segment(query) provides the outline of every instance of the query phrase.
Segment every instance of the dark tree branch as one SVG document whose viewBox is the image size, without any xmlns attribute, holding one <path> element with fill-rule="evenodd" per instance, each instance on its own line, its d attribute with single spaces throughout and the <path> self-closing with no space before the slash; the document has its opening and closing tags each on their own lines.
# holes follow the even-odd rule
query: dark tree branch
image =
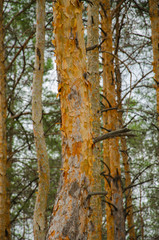
<svg viewBox="0 0 159 240">
<path fill-rule="evenodd" d="M 105 196 L 109 193 L 106 191 L 102 191 L 100 192 L 92 192 L 88 193 L 86 200 L 87 198 L 87 200 L 91 198 L 91 196 L 95 196 L 100 195 Z"/>
<path fill-rule="evenodd" d="M 110 107 L 112 108 L 107 108 L 100 111 L 102 112 L 106 112 L 112 110 L 117 110 L 117 107 Z"/>
<path fill-rule="evenodd" d="M 106 203 L 110 206 L 113 206 L 116 211 L 118 211 L 117 207 L 113 204 L 110 202 L 106 200 L 104 200 L 102 201 Z"/>
<path fill-rule="evenodd" d="M 102 94 L 99 95 L 104 98 L 107 102 L 110 108 L 112 108 L 112 106 L 108 99 L 106 98 L 107 97 Z M 103 105 L 104 105 L 104 104 L 103 103 Z"/>
<path fill-rule="evenodd" d="M 124 136 L 135 136 L 135 135 L 130 133 L 131 130 L 126 128 L 122 129 L 120 129 L 113 131 L 110 132 L 101 136 L 94 138 L 93 141 L 94 144 L 100 141 L 102 141 L 106 139 L 117 137 Z"/>
</svg>

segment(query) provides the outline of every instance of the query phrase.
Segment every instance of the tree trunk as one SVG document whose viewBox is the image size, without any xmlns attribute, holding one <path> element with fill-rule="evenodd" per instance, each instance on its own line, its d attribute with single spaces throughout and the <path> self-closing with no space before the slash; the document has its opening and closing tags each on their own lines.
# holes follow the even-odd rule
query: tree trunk
<svg viewBox="0 0 159 240">
<path fill-rule="evenodd" d="M 112 209 L 108 211 L 108 207 L 107 208 L 107 212 L 110 216 L 107 216 L 107 238 L 110 239 L 121 240 L 125 239 L 125 223 L 123 207 L 123 201 L 121 181 L 120 159 L 118 138 L 114 138 L 109 140 L 109 155 L 109 157 L 107 152 L 106 154 L 110 160 L 104 159 L 107 165 L 107 172 L 109 172 L 107 178 L 109 183 L 105 183 L 107 188 L 109 184 L 109 195 L 110 199 L 107 201 L 112 204 L 108 206 Z M 102 23 L 103 41 L 105 38 L 102 49 L 103 55 L 103 94 L 107 100 L 107 104 L 106 107 L 112 108 L 116 108 L 116 97 L 115 86 L 114 71 L 112 51 L 112 39 L 111 22 L 111 18 L 110 5 L 109 0 L 102 0 Z M 119 128 L 118 115 L 116 109 L 107 112 L 106 121 L 108 121 L 104 123 L 104 127 L 110 131 L 115 130 Z M 107 151 L 106 147 L 103 149 Z M 111 222 L 108 222 L 110 218 Z"/>
<path fill-rule="evenodd" d="M 45 0 L 37 0 L 36 17 L 37 15 L 36 35 L 35 58 L 35 67 L 33 81 L 32 104 L 32 115 L 33 123 L 34 137 L 36 146 L 38 166 L 39 182 L 38 188 L 38 192 L 36 196 L 36 200 L 34 214 L 34 220 L 33 224 L 34 230 L 34 239 L 40 240 L 44 240 L 46 236 L 46 216 L 47 198 L 49 190 L 49 165 L 47 153 L 42 120 L 42 83 L 43 79 L 44 59 L 45 32 Z"/>
<path fill-rule="evenodd" d="M 106 38 L 107 34 L 107 30 L 106 21 L 107 21 L 105 13 L 105 6 L 106 8 L 104 1 L 102 1 L 101 16 L 101 27 L 103 31 L 102 32 L 102 41 L 104 41 L 102 45 L 102 49 L 103 53 L 102 52 L 103 62 L 103 92 L 105 95 L 106 97 L 107 93 L 107 65 L 106 61 L 108 56 L 107 53 L 103 52 L 107 49 L 107 40 Z M 111 202 L 112 198 L 112 194 L 110 180 L 109 176 L 108 176 L 110 172 L 110 154 L 109 147 L 110 139 L 103 141 L 103 160 L 106 165 L 105 167 L 104 165 L 105 174 L 107 175 L 107 179 L 105 182 L 105 188 L 108 193 L 107 194 L 107 201 L 110 202 Z M 107 239 L 112 240 L 114 240 L 114 220 L 112 212 L 112 208 L 110 204 L 106 204 L 106 223 L 107 235 Z M 108 126 L 108 120 L 109 112 L 105 111 L 107 112 L 103 112 L 103 126 L 104 128 L 109 130 L 110 126 Z M 103 99 L 103 103 L 106 109 L 110 107 L 108 103 L 105 99 Z M 103 134 L 107 133 L 107 131 L 103 130 Z"/>
<path fill-rule="evenodd" d="M 151 23 L 152 38 L 153 56 L 153 69 L 155 76 L 154 81 L 155 79 L 156 86 L 155 84 L 156 91 L 157 109 L 157 118 L 158 128 L 159 126 L 159 0 L 149 0 L 149 7 Z M 159 149 L 158 151 L 158 158 L 159 156 Z"/>
<path fill-rule="evenodd" d="M 128 226 L 130 240 L 135 240 L 136 238 L 136 236 L 134 224 L 133 213 L 132 194 L 132 190 L 133 189 L 129 188 L 125 191 L 126 201 L 126 215 Z M 121 137 L 121 153 L 123 161 L 125 176 L 125 188 L 126 188 L 131 185 L 131 179 L 130 172 L 130 168 L 128 158 L 129 160 L 127 149 L 126 139 L 123 135 L 123 137 Z M 118 110 L 122 109 L 121 98 L 121 79 L 120 70 L 118 69 L 118 65 L 119 63 L 117 59 L 116 64 L 116 75 L 117 89 L 117 93 L 118 97 L 117 97 L 119 105 L 118 106 Z M 123 124 L 123 116 L 122 112 L 123 111 L 119 112 L 119 116 L 120 128 L 122 128 Z"/>
<path fill-rule="evenodd" d="M 62 169 L 60 185 L 54 207 L 52 219 L 48 235 L 48 239 L 66 240 L 81 239 L 89 239 L 89 233 L 94 231 L 94 223 L 90 220 L 91 212 L 88 195 L 91 189 L 90 186 L 93 180 L 92 172 L 93 156 L 93 144 L 91 130 L 90 105 L 88 97 L 90 84 L 87 78 L 86 59 L 84 36 L 84 30 L 82 20 L 82 5 L 81 1 L 73 0 L 60 0 L 54 2 L 54 6 L 53 10 L 54 16 L 54 27 L 56 56 L 56 60 L 58 75 L 58 79 L 60 80 L 59 89 L 61 96 L 62 130 Z"/>
<path fill-rule="evenodd" d="M 97 46 L 96 48 L 88 52 L 87 57 L 88 55 L 88 65 L 87 69 L 88 73 L 88 79 L 91 84 L 90 96 L 92 120 L 92 125 L 93 129 L 92 130 L 93 138 L 100 136 L 100 104 L 99 81 L 99 52 L 98 48 L 99 32 L 99 0 L 94 0 L 92 5 L 88 5 L 88 12 L 87 35 L 87 47 Z M 95 240 L 98 239 L 98 240 L 102 239 L 102 213 L 101 202 L 101 198 L 99 195 L 91 198 L 90 205 L 92 212 L 91 220 L 94 224 L 94 231 L 90 232 L 89 239 Z M 93 152 L 95 160 L 93 163 L 92 172 L 93 170 L 93 178 L 96 180 L 92 184 L 92 192 L 101 192 L 101 179 L 100 175 L 101 171 L 100 152 L 101 154 L 100 142 L 95 145 Z"/>
<path fill-rule="evenodd" d="M 5 86 L 6 82 L 5 59 L 4 46 L 4 38 L 3 17 L 3 0 L 0 0 L 0 239 L 8 240 L 11 236 L 10 235 L 10 216 L 9 211 L 11 210 L 6 207 L 8 207 L 7 202 L 8 198 L 7 197 L 7 178 L 6 174 L 7 170 L 7 151 L 6 130 L 6 113 L 7 109 L 6 96 L 6 90 Z"/>
<path fill-rule="evenodd" d="M 116 23 L 115 27 L 116 31 L 115 48 L 116 55 L 115 60 L 115 66 L 116 64 L 115 71 L 116 80 L 117 90 L 117 95 L 118 109 L 120 110 L 122 109 L 121 94 L 121 76 L 119 64 L 118 53 L 118 49 L 120 37 L 120 32 L 119 19 L 121 8 L 120 6 L 116 14 Z M 136 238 L 136 236 L 134 224 L 133 214 L 132 195 L 132 190 L 133 189 L 129 188 L 125 191 L 126 199 L 126 215 L 128 226 L 130 240 L 135 240 Z M 128 158 L 127 146 L 125 137 L 121 137 L 121 153 L 123 161 L 125 176 L 125 188 L 127 188 L 131 183 L 130 168 Z M 121 111 L 119 111 L 119 123 L 121 129 L 123 126 L 123 112 Z M 117 1 L 117 5 L 118 5 L 120 1 Z"/>
</svg>

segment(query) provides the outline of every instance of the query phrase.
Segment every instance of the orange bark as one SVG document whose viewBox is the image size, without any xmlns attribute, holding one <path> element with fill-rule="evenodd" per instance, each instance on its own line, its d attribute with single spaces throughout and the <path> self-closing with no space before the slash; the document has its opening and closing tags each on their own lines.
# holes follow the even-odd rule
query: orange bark
<svg viewBox="0 0 159 240">
<path fill-rule="evenodd" d="M 45 0 L 37 0 L 37 18 L 36 35 L 35 58 L 35 67 L 33 80 L 32 103 L 32 115 L 33 123 L 34 137 L 36 146 L 38 166 L 39 179 L 38 192 L 36 198 L 35 208 L 34 213 L 34 219 L 33 223 L 34 231 L 34 240 L 42 240 L 46 239 L 46 216 L 47 198 L 49 190 L 49 165 L 47 153 L 42 120 L 42 83 L 43 79 L 44 59 L 45 34 Z"/>
<path fill-rule="evenodd" d="M 102 40 L 105 42 L 102 44 L 102 48 L 103 54 L 102 53 L 103 59 L 103 93 L 107 95 L 107 81 L 108 77 L 107 76 L 107 65 L 109 64 L 109 60 L 106 58 L 109 56 L 104 51 L 108 50 L 106 35 L 108 30 L 107 27 L 107 20 L 105 14 L 105 6 L 106 8 L 104 1 L 102 1 L 102 5 L 103 9 L 101 9 L 101 26 L 104 31 L 102 34 Z M 112 208 L 111 205 L 106 204 L 106 218 L 107 226 L 106 224 L 107 232 L 107 239 L 114 240 L 114 220 L 112 212 Z M 107 166 L 107 168 L 105 168 L 105 171 L 106 175 L 109 175 L 110 167 L 110 153 L 109 149 L 110 139 L 103 141 L 103 159 Z M 110 179 L 107 179 L 107 181 L 105 181 L 105 186 L 107 193 L 108 191 L 107 198 L 108 202 L 111 202 L 112 198 L 112 194 L 111 189 Z M 108 126 L 108 119 L 109 113 L 107 112 L 103 112 L 103 127 L 107 129 L 109 129 L 110 126 Z M 107 109 L 109 107 L 108 102 L 105 100 L 103 100 L 104 105 Z M 108 60 L 108 64 L 107 61 L 107 59 Z"/>
<path fill-rule="evenodd" d="M 7 150 L 6 131 L 6 113 L 7 109 L 6 96 L 5 97 L 6 91 L 5 85 L 6 83 L 6 77 L 5 64 L 4 43 L 4 38 L 3 17 L 3 2 L 4 1 L 0 0 L 0 239 L 4 239 L 5 240 L 10 239 L 10 218 L 9 211 L 7 203 L 8 198 L 7 195 L 7 179 L 6 175 L 7 167 Z"/>
<path fill-rule="evenodd" d="M 88 61 L 88 65 L 87 69 L 88 75 L 88 79 L 91 85 L 90 96 L 91 107 L 92 123 L 92 128 L 93 126 L 92 133 L 94 138 L 100 135 L 100 104 L 99 81 L 99 52 L 98 47 L 95 48 L 87 53 Z M 98 33 L 99 23 L 99 1 L 95 0 L 96 1 L 92 1 L 93 5 L 88 5 L 88 13 L 87 34 L 87 47 L 98 46 L 99 32 Z M 94 224 L 95 231 L 90 232 L 89 239 L 95 240 L 98 239 L 98 240 L 102 239 L 102 214 L 101 201 L 101 197 L 98 195 L 91 198 L 90 206 L 92 210 L 91 220 Z M 101 179 L 100 175 L 101 171 L 100 152 L 101 154 L 100 142 L 95 145 L 93 153 L 95 160 L 92 167 L 93 177 L 95 180 L 92 184 L 92 192 L 101 192 Z"/>
<path fill-rule="evenodd" d="M 75 239 L 89 239 L 89 232 L 94 230 L 94 224 L 89 220 L 91 213 L 89 206 L 89 200 L 87 197 L 90 190 L 90 185 L 93 179 L 92 175 L 93 153 L 93 144 L 91 132 L 90 105 L 88 98 L 88 90 L 90 86 L 89 82 L 86 78 L 86 56 L 84 38 L 84 32 L 82 20 L 82 4 L 80 1 L 72 0 L 60 0 L 54 2 L 54 6 L 53 10 L 54 16 L 54 25 L 56 60 L 58 75 L 61 104 L 62 122 L 62 126 L 61 130 L 62 134 L 62 169 L 60 186 L 55 203 L 53 211 L 53 218 L 50 225 L 48 236 L 48 240 L 55 239 L 62 240 Z"/>
<path fill-rule="evenodd" d="M 121 177 L 120 162 L 119 147 L 118 138 L 114 138 L 107 141 L 107 146 L 104 142 L 104 160 L 107 165 L 107 173 L 110 172 L 110 176 L 108 178 L 109 183 L 106 183 L 106 191 L 108 188 L 109 196 L 108 202 L 114 205 L 107 205 L 107 237 L 109 240 L 118 239 L 125 239 L 125 223 L 123 207 L 123 200 L 121 184 Z M 111 22 L 111 18 L 110 5 L 109 0 L 106 1 L 102 0 L 102 8 L 101 12 L 102 24 L 103 40 L 105 40 L 102 46 L 103 58 L 103 94 L 107 100 L 105 102 L 105 106 L 111 108 L 116 108 L 116 97 L 115 86 L 114 71 L 112 51 L 112 39 Z M 104 124 L 104 128 L 110 130 L 114 130 L 118 129 L 119 124 L 117 111 L 116 109 L 103 113 L 104 121 L 103 119 Z M 109 148 L 109 150 L 106 149 Z"/>
</svg>

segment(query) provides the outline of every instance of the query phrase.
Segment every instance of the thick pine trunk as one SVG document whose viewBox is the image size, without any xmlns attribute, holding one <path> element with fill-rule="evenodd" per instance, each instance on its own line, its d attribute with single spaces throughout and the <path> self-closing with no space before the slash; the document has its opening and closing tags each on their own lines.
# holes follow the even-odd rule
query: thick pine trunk
<svg viewBox="0 0 159 240">
<path fill-rule="evenodd" d="M 7 109 L 6 96 L 6 90 L 5 86 L 6 82 L 5 61 L 4 44 L 4 39 L 3 18 L 3 0 L 0 0 L 0 239 L 2 239 L 7 240 L 11 238 L 10 233 L 10 212 L 9 214 L 10 209 L 8 207 L 7 183 L 7 175 L 6 177 L 7 169 L 7 151 L 6 130 L 6 113 Z"/>
<path fill-rule="evenodd" d="M 88 100 L 88 97 L 90 85 L 87 77 L 85 44 L 84 39 L 84 32 L 82 20 L 82 4 L 80 1 L 72 0 L 60 0 L 54 2 L 54 6 L 53 10 L 54 16 L 54 26 L 57 72 L 58 70 L 59 87 L 61 102 L 62 124 L 61 132 L 62 134 L 62 168 L 60 186 L 54 206 L 52 219 L 49 230 L 48 239 L 60 240 L 85 239 L 89 239 L 89 232 L 94 230 L 94 223 L 89 220 L 91 215 L 91 213 L 88 195 L 93 178 L 92 174 L 93 154 L 93 144 L 91 132 L 90 104 Z"/>
<path fill-rule="evenodd" d="M 99 0 L 94 0 L 92 5 L 88 5 L 88 13 L 87 36 L 87 47 L 97 46 L 96 48 L 88 52 L 87 56 L 88 58 L 87 70 L 88 72 L 88 80 L 90 81 L 91 87 L 89 96 L 91 105 L 92 125 L 92 133 L 94 138 L 100 136 L 100 104 L 99 81 L 99 52 L 98 48 L 99 32 Z M 101 200 L 101 196 L 97 195 L 98 196 L 91 197 L 90 206 L 92 210 L 92 214 L 91 218 L 94 225 L 94 231 L 90 232 L 89 239 L 91 240 L 102 239 L 102 215 Z M 101 192 L 101 179 L 100 175 L 101 171 L 100 152 L 101 154 L 100 142 L 95 145 L 93 152 L 95 160 L 93 163 L 92 172 L 93 170 L 93 177 L 95 180 L 92 184 L 92 192 Z"/>
<path fill-rule="evenodd" d="M 112 205 L 107 206 L 107 214 L 109 214 L 107 217 L 107 239 L 124 240 L 125 238 L 125 223 L 123 207 L 123 201 L 121 181 L 120 159 L 118 138 L 109 139 L 109 143 L 107 147 L 109 147 L 109 156 L 107 152 L 105 156 L 108 156 L 109 160 L 104 160 L 108 166 L 107 170 L 110 174 L 111 177 L 107 176 L 109 183 L 106 183 L 106 187 L 108 187 L 109 193 L 109 197 L 108 201 Z M 104 127 L 109 130 L 115 130 L 119 128 L 119 123 L 117 111 L 118 110 L 114 109 L 117 106 L 116 101 L 115 83 L 114 74 L 114 69 L 112 51 L 112 39 L 111 20 L 111 16 L 110 5 L 109 0 L 106 1 L 102 0 L 102 7 L 101 12 L 103 12 L 102 17 L 102 24 L 103 40 L 105 40 L 102 47 L 103 55 L 103 95 L 107 98 L 107 103 L 106 107 L 113 108 L 112 110 L 108 110 L 106 114 L 106 122 L 104 122 Z M 105 146 L 103 151 L 108 151 Z M 109 206 L 110 210 L 108 210 Z"/>
<path fill-rule="evenodd" d="M 36 17 L 37 15 L 36 35 L 35 58 L 35 67 L 33 81 L 32 104 L 32 115 L 34 135 L 35 142 L 36 146 L 38 166 L 39 182 L 38 188 L 38 192 L 36 196 L 36 200 L 34 214 L 34 220 L 33 224 L 34 230 L 34 240 L 44 240 L 46 236 L 46 216 L 47 198 L 49 190 L 49 164 L 48 160 L 45 140 L 43 128 L 42 117 L 42 83 L 43 79 L 44 59 L 45 32 L 45 0 L 37 0 L 37 12 Z"/>
</svg>

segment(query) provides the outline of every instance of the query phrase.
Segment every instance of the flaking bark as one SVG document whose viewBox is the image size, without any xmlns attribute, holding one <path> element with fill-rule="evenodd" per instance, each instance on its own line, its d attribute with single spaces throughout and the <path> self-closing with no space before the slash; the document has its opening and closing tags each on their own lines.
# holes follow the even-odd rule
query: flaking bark
<svg viewBox="0 0 159 240">
<path fill-rule="evenodd" d="M 81 1 L 71 0 L 60 0 L 54 2 L 53 8 L 54 20 L 55 51 L 57 68 L 59 83 L 61 105 L 62 123 L 61 134 L 62 132 L 62 167 L 60 187 L 56 198 L 51 222 L 47 239 L 60 240 L 64 240 L 89 239 L 89 232 L 94 230 L 94 223 L 90 221 L 91 211 L 89 202 L 91 201 L 87 198 L 93 178 L 92 174 L 93 154 L 93 144 L 91 130 L 90 105 L 88 95 L 90 84 L 87 78 L 86 58 L 86 54 L 84 38 L 84 30 L 82 20 L 82 5 Z"/>
<path fill-rule="evenodd" d="M 32 101 L 32 116 L 33 124 L 34 136 L 36 147 L 37 154 L 38 170 L 39 178 L 38 191 L 36 197 L 36 201 L 35 205 L 33 225 L 34 231 L 34 240 L 44 240 L 46 237 L 46 216 L 47 199 L 49 188 L 49 165 L 47 153 L 42 120 L 42 83 L 43 79 L 44 59 L 45 32 L 45 0 L 37 0 L 36 17 L 37 15 L 36 35 L 35 58 L 35 67 L 33 80 Z"/>
</svg>

